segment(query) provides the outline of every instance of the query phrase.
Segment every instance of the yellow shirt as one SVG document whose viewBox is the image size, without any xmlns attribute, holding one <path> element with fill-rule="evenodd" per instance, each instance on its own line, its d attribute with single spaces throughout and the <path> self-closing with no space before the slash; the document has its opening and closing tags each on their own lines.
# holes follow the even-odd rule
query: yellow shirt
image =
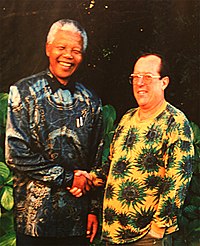
<svg viewBox="0 0 200 246">
<path fill-rule="evenodd" d="M 131 109 L 125 114 L 117 127 L 111 147 L 110 153 L 111 163 L 105 191 L 103 210 L 103 222 L 102 239 L 118 244 L 129 243 L 137 240 L 142 237 L 151 229 L 156 233 L 162 235 L 171 233 L 178 230 L 177 217 L 180 206 L 183 204 L 188 186 L 192 175 L 192 158 L 194 154 L 193 139 L 193 134 L 188 121 L 183 113 L 168 103 L 166 101 L 159 110 L 150 118 L 140 122 L 138 115 L 138 109 Z"/>
</svg>

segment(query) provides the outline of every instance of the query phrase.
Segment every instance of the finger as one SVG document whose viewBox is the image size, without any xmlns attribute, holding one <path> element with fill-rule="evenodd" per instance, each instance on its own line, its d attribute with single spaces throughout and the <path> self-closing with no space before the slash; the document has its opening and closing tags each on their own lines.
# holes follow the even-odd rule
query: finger
<svg viewBox="0 0 200 246">
<path fill-rule="evenodd" d="M 97 224 L 93 223 L 92 229 L 91 232 L 90 243 L 92 243 L 97 232 L 98 226 Z"/>
<path fill-rule="evenodd" d="M 89 238 L 90 237 L 92 228 L 92 224 L 91 220 L 88 220 L 87 225 L 87 232 L 86 230 L 87 238 Z"/>
<path fill-rule="evenodd" d="M 89 238 L 91 237 L 91 231 L 87 229 L 86 235 L 87 233 L 86 237 Z M 90 240 L 91 240 L 91 239 L 90 238 Z"/>
<path fill-rule="evenodd" d="M 76 187 L 71 188 L 69 191 L 71 191 L 69 192 L 73 194 L 74 193 L 79 189 Z"/>
<path fill-rule="evenodd" d="M 82 189 L 79 189 L 76 187 L 73 188 L 68 191 L 74 196 L 79 197 L 83 195 L 82 191 L 80 190 Z"/>
<path fill-rule="evenodd" d="M 76 176 L 80 176 L 84 173 L 81 173 L 84 171 L 78 170 L 76 171 L 74 171 L 74 175 Z"/>
<path fill-rule="evenodd" d="M 87 185 L 86 183 L 85 189 L 87 192 L 91 190 L 90 189 L 93 187 L 93 183 L 89 180 L 87 180 Z"/>
<path fill-rule="evenodd" d="M 81 192 L 75 195 L 74 196 L 78 198 L 82 196 L 84 194 Z"/>
<path fill-rule="evenodd" d="M 75 171 L 74 175 L 77 176 L 81 176 L 82 175 L 86 177 L 87 179 L 92 180 L 92 178 L 88 172 L 86 171 L 80 170 L 76 170 L 78 171 Z"/>
<path fill-rule="evenodd" d="M 88 173 L 86 171 L 80 170 L 75 170 L 74 173 L 74 175 L 79 176 L 84 175 L 82 176 L 87 176 Z"/>
<path fill-rule="evenodd" d="M 83 191 L 87 183 L 87 179 L 83 175 L 79 176 L 74 175 L 74 180 L 73 181 L 72 188 L 76 187 L 80 189 L 82 189 L 82 191 Z"/>
</svg>

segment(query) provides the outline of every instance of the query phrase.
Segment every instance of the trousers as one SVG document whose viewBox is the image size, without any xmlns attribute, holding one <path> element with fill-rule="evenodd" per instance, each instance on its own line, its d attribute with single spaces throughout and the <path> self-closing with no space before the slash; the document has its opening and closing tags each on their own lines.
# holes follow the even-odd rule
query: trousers
<svg viewBox="0 0 200 246">
<path fill-rule="evenodd" d="M 131 243 L 119 244 L 113 244 L 106 242 L 106 246 L 170 246 L 174 245 L 172 243 L 172 239 L 171 235 L 168 235 L 161 239 L 157 239 L 153 238 L 148 234 L 145 235 L 145 236 L 137 241 Z"/>
<path fill-rule="evenodd" d="M 58 238 L 50 237 L 34 237 L 22 234 L 17 234 L 16 239 L 16 246 L 89 246 L 89 241 L 85 236 L 75 237 Z"/>
</svg>

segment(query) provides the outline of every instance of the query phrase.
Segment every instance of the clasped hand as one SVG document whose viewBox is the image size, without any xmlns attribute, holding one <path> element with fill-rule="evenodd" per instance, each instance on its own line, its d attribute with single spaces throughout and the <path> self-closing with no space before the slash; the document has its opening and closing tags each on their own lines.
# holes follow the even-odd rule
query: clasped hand
<svg viewBox="0 0 200 246">
<path fill-rule="evenodd" d="M 76 197 L 80 197 L 91 189 L 93 185 L 92 178 L 88 172 L 80 170 L 76 170 L 75 172 L 74 170 L 74 178 L 73 183 L 71 188 L 69 187 L 67 187 L 70 193 Z"/>
</svg>

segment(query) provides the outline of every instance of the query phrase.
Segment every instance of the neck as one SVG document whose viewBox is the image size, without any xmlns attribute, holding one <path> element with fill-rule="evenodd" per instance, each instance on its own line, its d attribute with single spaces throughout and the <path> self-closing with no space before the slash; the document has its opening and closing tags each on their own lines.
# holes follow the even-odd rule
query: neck
<svg viewBox="0 0 200 246">
<path fill-rule="evenodd" d="M 139 107 L 138 113 L 140 120 L 144 120 L 152 117 L 159 109 L 161 107 L 165 101 L 164 97 L 163 99 L 158 102 L 159 103 L 155 105 L 151 108 L 145 108 Z"/>
<path fill-rule="evenodd" d="M 51 77 L 55 77 L 59 83 L 65 86 L 69 83 L 69 78 L 65 78 L 65 79 L 60 78 L 54 74 L 51 70 L 51 67 L 49 67 L 49 70 L 52 75 Z"/>
<path fill-rule="evenodd" d="M 61 84 L 65 86 L 69 83 L 68 82 L 67 80 L 62 80 L 57 78 L 57 79 L 60 83 Z"/>
</svg>

